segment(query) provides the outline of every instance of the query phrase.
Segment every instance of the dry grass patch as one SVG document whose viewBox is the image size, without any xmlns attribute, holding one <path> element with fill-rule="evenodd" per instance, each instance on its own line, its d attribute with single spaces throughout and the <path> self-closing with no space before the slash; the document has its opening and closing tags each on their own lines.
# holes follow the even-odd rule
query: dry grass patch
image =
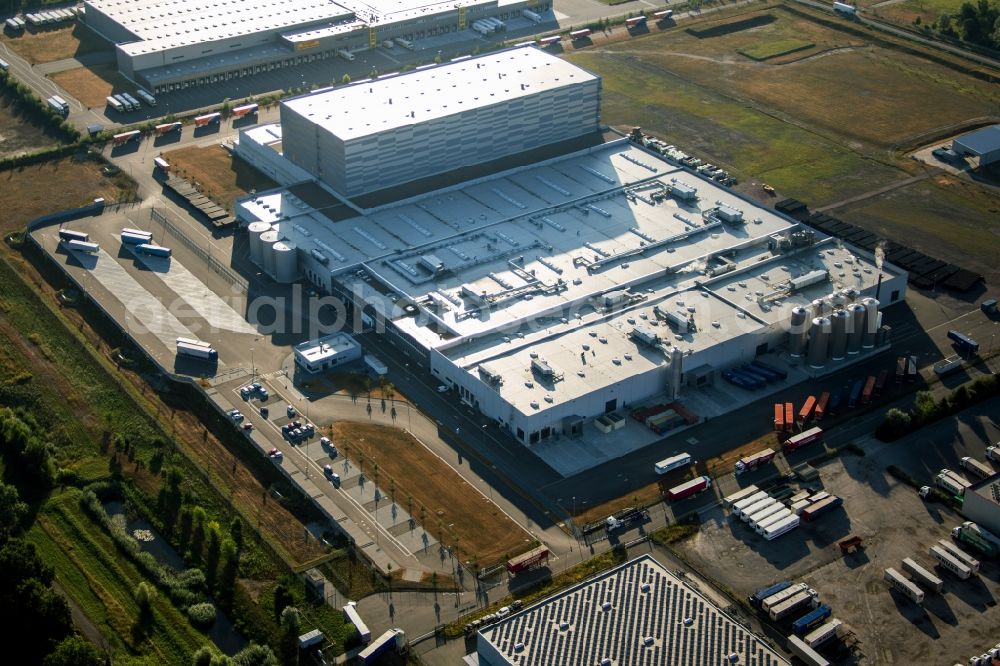
<svg viewBox="0 0 1000 666">
<path fill-rule="evenodd" d="M 46 63 L 104 50 L 113 51 L 112 45 L 83 24 L 78 23 L 60 28 L 34 32 L 27 29 L 22 35 L 14 37 L 3 33 L 0 38 L 8 47 L 33 64 Z"/>
<path fill-rule="evenodd" d="M 164 152 L 163 156 L 172 166 L 173 173 L 194 183 L 211 199 L 226 209 L 231 209 L 234 199 L 247 195 L 251 189 L 259 191 L 276 187 L 275 183 L 262 175 L 243 160 L 236 159 L 226 150 L 217 144 L 206 147 L 192 146 Z"/>
<path fill-rule="evenodd" d="M 748 443 L 705 461 L 707 473 L 714 478 L 734 473 L 735 463 L 742 458 L 765 449 L 770 448 L 776 451 L 782 450 L 775 433 L 769 433 Z"/>
<path fill-rule="evenodd" d="M 0 97 L 0 158 L 10 157 L 27 152 L 33 152 L 58 143 L 58 140 L 48 135 L 43 127 L 26 121 L 22 118 L 11 113 L 9 100 Z"/>
<path fill-rule="evenodd" d="M 586 524 L 602 520 L 621 510 L 632 507 L 642 507 L 652 505 L 661 499 L 660 487 L 659 482 L 655 482 L 639 488 L 624 496 L 613 499 L 593 507 L 576 506 L 577 511 L 576 520 L 581 527 Z M 571 506 L 566 508 L 571 510 Z"/>
<path fill-rule="evenodd" d="M 5 233 L 22 229 L 31 220 L 54 211 L 77 207 L 90 203 L 94 198 L 103 197 L 110 202 L 130 199 L 134 193 L 135 184 L 121 173 L 113 176 L 105 175 L 102 171 L 102 165 L 93 161 L 79 161 L 72 158 L 65 158 L 42 164 L 7 170 L 0 172 L 0 208 L 4 213 L 0 218 L 0 231 Z"/>
<path fill-rule="evenodd" d="M 102 64 L 84 68 L 79 68 L 67 70 L 53 74 L 49 78 L 75 98 L 89 108 L 103 108 L 106 103 L 106 97 L 116 90 L 123 90 L 128 86 L 127 82 L 117 71 L 116 67 L 112 64 Z"/>
<path fill-rule="evenodd" d="M 532 537 L 442 460 L 426 448 L 409 433 L 381 425 L 338 422 L 332 426 L 335 441 L 344 443 L 340 449 L 356 466 L 363 467 L 366 477 L 375 481 L 379 487 L 423 524 L 425 529 L 448 546 L 455 546 L 463 558 L 487 565 L 525 550 L 533 543 Z"/>
</svg>

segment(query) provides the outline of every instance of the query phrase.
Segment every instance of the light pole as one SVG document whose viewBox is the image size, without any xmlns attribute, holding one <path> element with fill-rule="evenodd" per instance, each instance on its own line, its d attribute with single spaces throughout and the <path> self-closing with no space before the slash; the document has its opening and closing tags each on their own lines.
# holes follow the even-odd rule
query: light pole
<svg viewBox="0 0 1000 666">
<path fill-rule="evenodd" d="M 256 378 L 254 360 L 254 348 L 250 348 L 251 361 L 252 371 L 252 381 L 255 381 Z"/>
</svg>

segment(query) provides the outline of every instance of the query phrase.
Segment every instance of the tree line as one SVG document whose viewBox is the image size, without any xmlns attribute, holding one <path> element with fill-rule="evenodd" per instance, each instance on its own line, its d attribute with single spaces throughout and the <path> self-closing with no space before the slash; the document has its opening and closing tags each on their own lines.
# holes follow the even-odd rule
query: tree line
<svg viewBox="0 0 1000 666">
<path fill-rule="evenodd" d="M 979 0 L 974 4 L 970 2 L 964 2 L 954 14 L 943 14 L 932 24 L 931 29 L 943 36 L 964 41 L 978 46 L 1000 51 L 1000 3 L 995 0 Z M 919 19 L 914 22 L 919 24 Z"/>
</svg>

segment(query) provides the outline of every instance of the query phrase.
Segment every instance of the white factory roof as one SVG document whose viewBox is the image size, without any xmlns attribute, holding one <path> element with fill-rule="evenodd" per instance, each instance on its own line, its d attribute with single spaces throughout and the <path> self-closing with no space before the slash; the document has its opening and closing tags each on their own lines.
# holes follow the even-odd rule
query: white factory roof
<svg viewBox="0 0 1000 666">
<path fill-rule="evenodd" d="M 372 24 L 381 24 L 415 19 L 425 16 L 454 10 L 460 7 L 468 7 L 480 5 L 497 6 L 497 0 L 342 0 L 341 4 L 352 9 L 360 17 Z"/>
<path fill-rule="evenodd" d="M 173 0 L 166 2 L 159 0 L 88 0 L 87 4 L 97 9 L 137 36 L 141 40 L 121 47 L 131 55 L 151 53 L 178 46 L 200 44 L 262 32 L 269 32 L 324 21 L 342 20 L 351 16 L 350 10 L 329 0 L 283 0 L 279 4 L 269 0 Z"/>
<path fill-rule="evenodd" d="M 296 357 L 300 358 L 308 365 L 316 365 L 346 351 L 358 348 L 358 344 L 348 335 L 343 333 L 336 333 L 316 340 L 306 341 L 295 346 L 294 350 Z"/>
<path fill-rule="evenodd" d="M 345 141 L 434 119 L 446 117 L 558 88 L 596 79 L 594 75 L 566 61 L 531 46 L 525 46 L 420 69 L 402 76 L 387 76 L 292 99 L 283 103 L 283 112 L 292 111 L 315 122 L 322 128 Z"/>
<path fill-rule="evenodd" d="M 669 571 L 649 555 L 644 555 L 512 615 L 480 631 L 478 636 L 480 657 L 492 647 L 508 664 L 520 666 L 551 666 L 557 664 L 601 664 L 606 659 L 615 666 L 700 666 L 729 663 L 730 655 L 737 655 L 736 664 L 759 666 L 788 666 L 788 661 L 777 654 L 759 638 Z"/>
<path fill-rule="evenodd" d="M 871 290 L 879 278 L 872 256 L 812 230 L 814 244 L 780 253 L 769 250 L 768 241 L 802 229 L 796 223 L 746 200 L 718 184 L 675 167 L 623 140 L 543 163 L 528 166 L 370 211 L 364 216 L 331 223 L 288 192 L 266 193 L 239 203 L 249 217 L 277 224 L 282 234 L 304 252 L 314 249 L 330 257 L 326 266 L 340 282 L 370 303 L 381 303 L 395 325 L 429 348 L 434 348 L 478 378 L 482 363 L 504 378 L 498 390 L 509 403 L 528 415 L 666 364 L 672 347 L 688 356 L 744 334 L 787 322 L 793 308 L 843 289 Z M 657 312 L 683 310 L 693 318 L 697 331 L 678 333 Z M 554 384 L 544 382 L 531 368 L 534 358 L 547 362 L 563 378 Z M 637 343 L 631 335 L 636 326 L 650 329 L 665 343 L 658 349 Z M 744 225 L 720 224 L 710 210 L 722 207 L 742 212 Z M 627 289 L 631 303 L 606 309 L 602 301 L 610 293 Z M 695 189 L 699 201 L 681 201 L 665 192 L 675 185 Z M 792 292 L 784 289 L 790 280 L 820 272 L 822 279 Z M 422 257 L 434 254 L 446 270 L 434 275 Z M 404 316 L 402 303 L 420 304 L 420 317 Z M 901 274 L 894 266 L 883 267 L 886 279 Z M 482 311 L 474 299 L 488 302 Z"/>
</svg>

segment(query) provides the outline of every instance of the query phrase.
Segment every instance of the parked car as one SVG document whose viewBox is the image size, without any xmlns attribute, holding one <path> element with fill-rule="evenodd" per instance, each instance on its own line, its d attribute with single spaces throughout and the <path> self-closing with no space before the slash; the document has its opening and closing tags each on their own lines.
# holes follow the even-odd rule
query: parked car
<svg viewBox="0 0 1000 666">
<path fill-rule="evenodd" d="M 267 406 L 261 406 L 260 409 L 260 415 L 264 418 L 268 418 L 269 414 L 269 410 Z"/>
<path fill-rule="evenodd" d="M 235 422 L 239 423 L 239 422 L 243 421 L 244 417 L 240 411 L 235 409 L 228 412 L 228 416 Z"/>
<path fill-rule="evenodd" d="M 265 401 L 269 399 L 269 393 L 266 388 L 262 387 L 258 392 L 259 399 L 263 401 Z"/>
<path fill-rule="evenodd" d="M 273 448 L 268 451 L 268 456 L 273 459 L 278 459 L 283 457 L 283 453 L 277 448 Z"/>
<path fill-rule="evenodd" d="M 252 430 L 254 426 L 253 425 L 253 424 L 249 422 L 246 422 L 242 424 L 242 428 L 243 430 L 248 432 Z"/>
<path fill-rule="evenodd" d="M 441 384 L 436 388 L 437 392 L 442 394 L 448 392 L 450 388 L 446 385 Z"/>
<path fill-rule="evenodd" d="M 244 386 L 239 389 L 239 394 L 243 400 L 248 400 L 251 396 L 251 391 L 249 386 Z"/>
<path fill-rule="evenodd" d="M 288 418 L 292 418 L 296 415 L 296 411 L 294 407 L 291 405 L 287 405 L 286 408 L 286 414 Z"/>
</svg>

